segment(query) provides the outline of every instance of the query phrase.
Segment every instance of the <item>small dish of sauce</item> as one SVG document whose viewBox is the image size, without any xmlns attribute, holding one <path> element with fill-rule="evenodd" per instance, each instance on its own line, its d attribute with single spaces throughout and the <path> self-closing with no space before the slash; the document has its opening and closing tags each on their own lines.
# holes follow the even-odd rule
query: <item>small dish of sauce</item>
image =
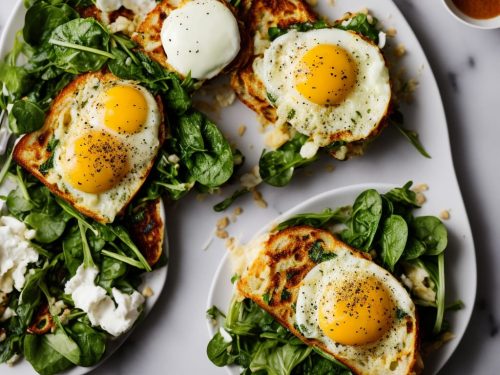
<svg viewBox="0 0 500 375">
<path fill-rule="evenodd" d="M 500 15 L 500 0 L 452 0 L 456 7 L 465 14 L 470 17 L 478 19 L 488 19 L 493 18 Z"/>
<path fill-rule="evenodd" d="M 448 10 L 458 19 L 468 25 L 479 28 L 486 29 L 500 28 L 500 0 L 443 0 Z"/>
</svg>

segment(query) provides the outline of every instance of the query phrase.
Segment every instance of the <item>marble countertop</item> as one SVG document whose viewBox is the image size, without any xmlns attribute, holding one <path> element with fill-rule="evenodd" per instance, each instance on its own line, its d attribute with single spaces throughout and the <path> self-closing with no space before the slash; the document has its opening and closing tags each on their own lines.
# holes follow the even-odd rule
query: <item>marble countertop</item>
<svg viewBox="0 0 500 375">
<path fill-rule="evenodd" d="M 447 117 L 454 163 L 475 240 L 478 272 L 477 300 L 472 319 L 460 345 L 441 373 L 446 374 L 498 374 L 500 366 L 500 335 L 498 331 L 500 322 L 500 260 L 498 220 L 500 209 L 500 196 L 497 189 L 500 184 L 500 148 L 498 144 L 500 133 L 500 29 L 486 31 L 470 28 L 460 23 L 448 13 L 441 1 L 429 0 L 394 0 L 415 32 L 426 53 L 440 89 Z M 204 354 L 207 336 L 204 325 L 180 325 L 169 317 L 176 310 L 174 304 L 181 297 L 175 292 L 179 273 L 189 272 L 189 266 L 183 263 L 181 254 L 172 254 L 169 277 L 163 297 L 153 311 L 148 321 L 132 334 L 127 343 L 102 366 L 91 373 L 101 375 L 169 373 L 182 374 L 222 374 L 226 372 L 211 365 Z M 0 10 L 0 28 L 4 26 L 8 17 L 14 6 L 14 1 L 3 1 Z M 199 328 L 200 343 L 192 343 L 182 339 L 183 333 Z M 194 345 L 201 356 L 196 358 L 187 358 L 182 354 L 184 345 Z M 186 372 L 175 370 L 170 365 L 178 360 L 189 361 Z M 219 260 L 207 259 L 207 274 L 213 273 Z M 169 230 L 186 232 L 173 223 L 174 227 Z M 208 285 L 200 285 L 204 292 L 199 295 L 206 294 Z M 200 262 L 206 261 L 202 252 Z M 205 306 L 205 299 L 200 305 Z"/>
</svg>

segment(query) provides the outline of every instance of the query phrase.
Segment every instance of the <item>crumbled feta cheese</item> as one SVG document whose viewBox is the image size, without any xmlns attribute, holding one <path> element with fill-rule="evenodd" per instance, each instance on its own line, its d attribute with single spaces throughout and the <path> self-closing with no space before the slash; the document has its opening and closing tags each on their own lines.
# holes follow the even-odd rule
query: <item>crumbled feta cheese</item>
<svg viewBox="0 0 500 375">
<path fill-rule="evenodd" d="M 29 241 L 35 236 L 36 232 L 28 229 L 24 223 L 12 217 L 6 216 L 0 217 L 0 291 L 6 293 L 11 293 L 14 287 L 20 292 L 25 282 L 25 276 L 28 264 L 36 262 L 39 257 L 38 252 L 34 249 Z"/>
<path fill-rule="evenodd" d="M 144 15 L 148 13 L 154 9 L 156 5 L 155 0 L 96 0 L 95 4 L 98 9 L 104 12 L 112 12 L 117 10 L 122 6 L 132 11 L 136 15 Z"/>
<path fill-rule="evenodd" d="M 300 152 L 300 154 L 302 158 L 307 159 L 313 158 L 316 154 L 319 148 L 319 146 L 313 142 L 312 141 L 308 141 L 301 147 Z"/>
<path fill-rule="evenodd" d="M 386 33 L 380 31 L 378 35 L 379 40 L 378 45 L 379 48 L 381 49 L 385 47 L 386 41 Z"/>
<path fill-rule="evenodd" d="M 104 330 L 114 336 L 118 336 L 130 329 L 140 315 L 140 308 L 143 304 L 145 299 L 139 292 L 135 291 L 130 295 L 123 293 L 114 287 L 112 290 L 112 298 L 106 294 L 106 290 L 103 288 L 93 283 L 99 272 L 97 268 L 91 267 L 86 267 L 82 264 L 77 270 L 76 274 L 65 284 L 65 293 L 70 294 L 76 307 L 86 312 L 93 326 L 99 326 Z"/>
<path fill-rule="evenodd" d="M 4 311 L 1 317 L 0 318 L 0 322 L 3 322 L 11 318 L 12 317 L 17 316 L 16 312 L 14 310 L 9 307 L 7 307 Z"/>
<path fill-rule="evenodd" d="M 435 285 L 426 269 L 409 263 L 404 265 L 404 273 L 402 277 L 403 284 L 409 288 L 413 294 L 424 301 L 435 303 L 436 298 Z"/>
</svg>

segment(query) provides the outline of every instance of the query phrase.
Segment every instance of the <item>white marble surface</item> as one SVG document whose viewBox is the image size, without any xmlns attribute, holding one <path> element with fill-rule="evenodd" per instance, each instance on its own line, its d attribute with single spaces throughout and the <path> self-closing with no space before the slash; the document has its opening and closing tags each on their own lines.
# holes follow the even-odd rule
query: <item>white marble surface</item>
<svg viewBox="0 0 500 375">
<path fill-rule="evenodd" d="M 474 236 L 478 263 L 478 290 L 476 307 L 469 327 L 459 347 L 441 374 L 498 374 L 500 370 L 500 335 L 498 329 L 500 318 L 500 299 L 498 291 L 500 287 L 500 261 L 498 219 L 500 200 L 497 190 L 500 183 L 500 148 L 498 144 L 500 133 L 500 30 L 483 31 L 470 28 L 452 18 L 439 0 L 395 0 L 414 30 L 426 53 L 439 85 L 446 112 L 455 166 Z M 211 248 L 205 252 L 198 249 L 183 249 L 199 252 L 199 262 L 205 264 L 205 272 L 198 274 L 192 274 L 183 254 L 175 251 L 185 237 L 209 233 L 215 222 L 210 222 L 199 228 L 190 228 L 189 223 L 175 220 L 176 211 L 184 208 L 180 205 L 170 211 L 169 230 L 173 246 L 167 285 L 159 302 L 145 323 L 134 332 L 127 343 L 107 362 L 92 374 L 221 374 L 225 372 L 211 365 L 204 354 L 207 338 L 203 317 L 210 280 L 222 255 L 222 249 Z M 259 223 L 252 222 L 252 215 L 245 215 L 231 228 L 234 233 L 246 233 L 249 228 L 258 228 L 277 212 L 290 206 L 284 203 L 260 212 Z M 179 303 L 188 296 L 191 300 L 196 296 L 192 306 L 200 317 L 199 321 L 185 321 Z M 0 26 L 4 26 L 15 2 L 2 0 L 0 10 Z M 187 277 L 196 281 L 191 283 L 193 290 L 186 292 L 179 292 L 179 283 Z M 206 238 L 200 238 L 201 248 Z"/>
</svg>

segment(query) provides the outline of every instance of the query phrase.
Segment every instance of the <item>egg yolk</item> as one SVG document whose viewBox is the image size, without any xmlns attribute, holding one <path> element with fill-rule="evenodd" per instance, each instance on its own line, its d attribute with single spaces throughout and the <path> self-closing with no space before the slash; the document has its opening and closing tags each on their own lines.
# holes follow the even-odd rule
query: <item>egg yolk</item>
<svg viewBox="0 0 500 375">
<path fill-rule="evenodd" d="M 74 141 L 73 148 L 72 159 L 66 160 L 65 177 L 69 184 L 76 189 L 87 193 L 98 194 L 106 191 L 117 185 L 129 171 L 128 155 L 123 143 L 110 134 L 102 131 L 94 131 L 85 134 Z"/>
<path fill-rule="evenodd" d="M 344 101 L 351 91 L 356 83 L 357 75 L 357 68 L 349 53 L 339 46 L 333 45 L 321 44 L 311 49 L 304 54 L 297 66 L 294 73 L 296 90 L 304 97 L 310 101 L 319 105 L 325 106 L 330 105 L 337 105 Z"/>
<path fill-rule="evenodd" d="M 346 282 L 335 288 L 326 288 L 320 304 L 318 317 L 319 326 L 326 336 L 335 342 L 346 345 L 361 345 L 374 342 L 381 338 L 390 328 L 393 320 L 394 310 L 394 304 L 384 285 L 378 280 L 373 277 Z"/>
<path fill-rule="evenodd" d="M 109 128 L 120 133 L 136 133 L 141 130 L 142 125 L 146 122 L 148 113 L 147 108 L 148 108 L 146 100 L 142 92 L 136 88 L 129 86 L 115 86 L 106 91 L 104 105 L 104 124 Z"/>
</svg>

